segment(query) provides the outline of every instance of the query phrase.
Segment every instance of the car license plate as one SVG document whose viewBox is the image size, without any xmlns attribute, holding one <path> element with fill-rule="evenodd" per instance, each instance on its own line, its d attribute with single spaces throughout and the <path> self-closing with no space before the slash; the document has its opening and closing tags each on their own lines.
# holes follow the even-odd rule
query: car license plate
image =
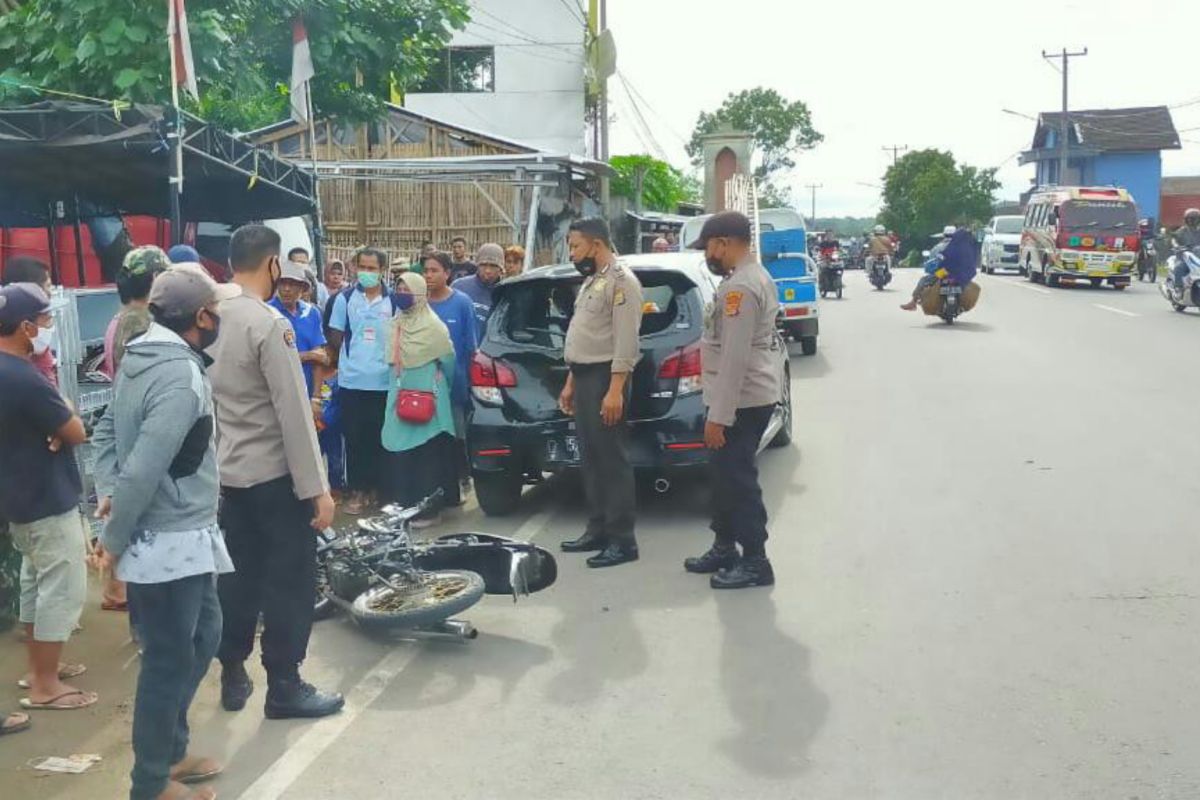
<svg viewBox="0 0 1200 800">
<path fill-rule="evenodd" d="M 578 463 L 580 459 L 577 437 L 573 436 L 565 436 L 560 439 L 552 438 L 547 441 L 547 457 L 549 461 L 564 463 Z"/>
</svg>

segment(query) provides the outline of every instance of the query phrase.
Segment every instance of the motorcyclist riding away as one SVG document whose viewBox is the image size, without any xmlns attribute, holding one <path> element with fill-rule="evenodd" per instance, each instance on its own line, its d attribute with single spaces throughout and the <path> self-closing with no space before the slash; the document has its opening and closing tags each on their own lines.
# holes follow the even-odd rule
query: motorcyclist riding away
<svg viewBox="0 0 1200 800">
<path fill-rule="evenodd" d="M 960 286 L 965 287 L 973 280 L 977 271 L 978 253 L 974 236 L 968 229 L 958 230 L 949 225 L 943 232 L 943 240 L 931 253 L 926 269 L 927 274 L 918 281 L 910 301 L 901 305 L 902 309 L 909 311 L 915 310 L 921 296 L 927 288 L 941 280 L 949 279 Z"/>
<path fill-rule="evenodd" d="M 887 235 L 886 229 L 881 225 L 876 225 L 873 231 L 873 234 L 869 242 L 868 247 L 869 253 L 872 258 L 882 257 L 886 257 L 890 258 L 894 252 L 893 244 L 891 240 Z"/>
<path fill-rule="evenodd" d="M 1185 249 L 1200 256 L 1200 209 L 1190 208 L 1185 212 L 1184 219 L 1185 224 L 1176 230 L 1172 236 L 1172 241 L 1175 247 Z M 1177 287 L 1182 287 L 1184 278 L 1189 274 L 1189 268 L 1184 258 L 1177 258 L 1173 274 L 1173 278 Z"/>
<path fill-rule="evenodd" d="M 818 244 L 818 250 L 822 260 L 832 260 L 832 256 L 839 248 L 839 243 L 832 231 L 824 231 Z"/>
</svg>

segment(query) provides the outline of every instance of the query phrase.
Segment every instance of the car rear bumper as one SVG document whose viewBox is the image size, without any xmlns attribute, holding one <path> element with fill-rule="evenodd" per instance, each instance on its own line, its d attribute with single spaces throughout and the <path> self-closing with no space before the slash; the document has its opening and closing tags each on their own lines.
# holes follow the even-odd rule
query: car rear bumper
<svg viewBox="0 0 1200 800">
<path fill-rule="evenodd" d="M 475 472 L 504 472 L 521 474 L 555 472 L 578 468 L 579 463 L 567 449 L 567 438 L 577 436 L 573 420 L 564 418 L 532 423 L 513 422 L 505 418 L 501 409 L 476 405 L 468 433 L 471 468 Z M 636 421 L 631 425 L 630 458 L 635 470 L 661 472 L 704 466 L 709 461 L 709 452 L 703 445 L 705 410 L 700 394 L 696 394 L 675 400 L 671 413 L 667 417 Z"/>
</svg>

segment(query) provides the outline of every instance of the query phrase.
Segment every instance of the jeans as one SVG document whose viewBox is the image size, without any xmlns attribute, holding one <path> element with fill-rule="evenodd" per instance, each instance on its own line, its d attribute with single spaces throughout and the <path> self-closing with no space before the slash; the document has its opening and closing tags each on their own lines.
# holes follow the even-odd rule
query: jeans
<svg viewBox="0 0 1200 800">
<path fill-rule="evenodd" d="M 624 418 L 614 426 L 605 425 L 600 415 L 603 398 L 611 382 L 611 361 L 597 364 L 577 364 L 571 366 L 575 389 L 575 419 L 588 512 L 587 533 L 620 543 L 634 543 L 636 493 L 633 468 L 629 456 L 629 429 L 628 418 L 630 402 L 631 380 L 625 382 Z"/>
<path fill-rule="evenodd" d="M 243 663 L 252 653 L 260 611 L 264 625 L 261 638 L 262 660 L 270 681 L 298 679 L 298 665 L 304 660 L 311 631 L 316 585 L 316 532 L 310 525 L 314 510 L 312 501 L 296 498 L 291 478 L 287 476 L 248 488 L 222 487 L 221 523 L 235 572 L 221 575 L 217 584 L 225 623 L 217 658 L 223 663 Z"/>
<path fill-rule="evenodd" d="M 132 738 L 135 761 L 132 776 L 131 800 L 155 799 L 166 788 L 170 767 L 184 758 L 188 751 L 189 733 L 187 714 L 194 695 L 217 649 L 221 635 L 222 619 L 214 574 L 201 574 L 164 583 L 146 584 L 127 583 L 129 609 L 136 612 L 142 647 L 141 667 L 136 690 Z"/>
<path fill-rule="evenodd" d="M 758 480 L 756 461 L 759 444 L 774 411 L 774 405 L 737 409 L 734 425 L 725 428 L 725 446 L 712 452 L 710 460 L 712 508 L 712 529 L 719 544 L 730 547 L 736 542 L 742 544 L 745 556 L 763 555 L 765 543 L 768 537 L 767 524 L 768 518 Z"/>
</svg>

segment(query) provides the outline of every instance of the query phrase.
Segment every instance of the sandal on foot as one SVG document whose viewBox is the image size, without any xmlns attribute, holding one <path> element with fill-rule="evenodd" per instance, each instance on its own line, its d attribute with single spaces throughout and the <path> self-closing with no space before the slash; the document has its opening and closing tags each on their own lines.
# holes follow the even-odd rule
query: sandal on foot
<svg viewBox="0 0 1200 800">
<path fill-rule="evenodd" d="M 22 708 L 29 710 L 55 710 L 64 711 L 82 709 L 95 704 L 98 700 L 98 695 L 92 692 L 85 692 L 81 690 L 72 690 L 42 702 L 36 702 L 27 697 L 19 701 Z M 76 696 L 84 698 L 84 702 L 74 703 L 67 703 L 61 702 L 67 698 Z"/>
<path fill-rule="evenodd" d="M 30 727 L 31 723 L 29 715 L 21 712 L 15 712 L 6 715 L 0 722 L 0 735 L 12 734 L 26 730 Z"/>
<path fill-rule="evenodd" d="M 208 780 L 220 774 L 223 770 L 222 765 L 214 759 L 201 756 L 188 756 L 170 768 L 169 779 L 184 784 L 192 784 Z"/>
<path fill-rule="evenodd" d="M 87 672 L 87 668 L 84 664 L 60 663 L 59 667 L 58 676 L 59 680 L 66 681 L 80 676 Z M 17 681 L 17 687 L 28 690 L 32 687 L 28 678 L 22 678 Z"/>
</svg>

